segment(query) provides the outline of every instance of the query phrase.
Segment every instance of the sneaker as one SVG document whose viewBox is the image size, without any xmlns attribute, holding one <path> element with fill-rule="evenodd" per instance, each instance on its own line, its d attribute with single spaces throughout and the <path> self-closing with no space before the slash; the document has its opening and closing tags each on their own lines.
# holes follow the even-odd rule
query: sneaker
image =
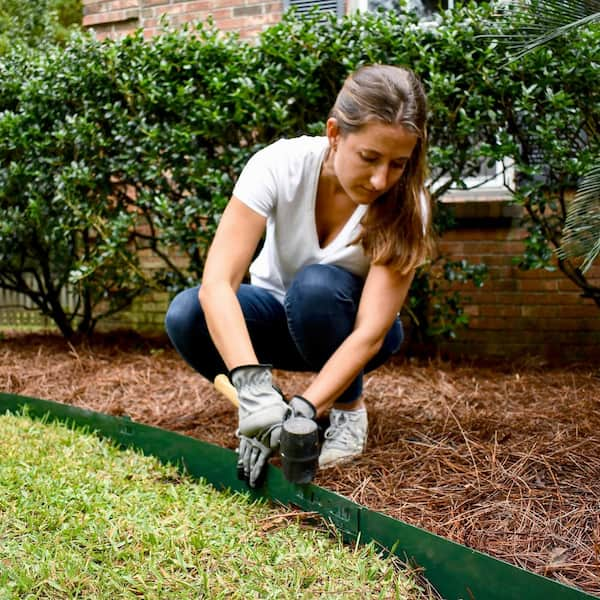
<svg viewBox="0 0 600 600">
<path fill-rule="evenodd" d="M 363 453 L 366 446 L 368 423 L 366 409 L 362 408 L 353 411 L 334 409 L 330 410 L 330 425 L 325 432 L 323 443 L 319 458 L 319 467 L 323 469 L 347 462 Z"/>
</svg>

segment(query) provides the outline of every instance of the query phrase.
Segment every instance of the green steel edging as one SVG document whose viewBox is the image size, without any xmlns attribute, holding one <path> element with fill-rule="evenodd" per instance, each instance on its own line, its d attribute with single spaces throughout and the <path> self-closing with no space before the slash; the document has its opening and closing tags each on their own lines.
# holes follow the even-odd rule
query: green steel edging
<svg viewBox="0 0 600 600">
<path fill-rule="evenodd" d="M 358 539 L 362 542 L 373 541 L 423 569 L 424 575 L 443 597 L 450 600 L 579 600 L 595 598 L 579 590 L 525 570 L 416 527 L 361 506 L 339 495 L 315 485 L 296 485 L 287 481 L 279 469 L 269 466 L 264 486 L 259 490 L 251 490 L 236 477 L 236 455 L 233 451 L 177 433 L 134 422 L 127 418 L 113 416 L 55 402 L 0 392 L 0 413 L 20 413 L 24 408 L 31 417 L 69 423 L 84 427 L 125 447 L 135 448 L 164 462 L 176 464 L 195 478 L 202 478 L 217 488 L 249 493 L 251 497 L 268 499 L 297 506 L 304 510 L 317 512 L 327 518 L 349 539 Z"/>
</svg>

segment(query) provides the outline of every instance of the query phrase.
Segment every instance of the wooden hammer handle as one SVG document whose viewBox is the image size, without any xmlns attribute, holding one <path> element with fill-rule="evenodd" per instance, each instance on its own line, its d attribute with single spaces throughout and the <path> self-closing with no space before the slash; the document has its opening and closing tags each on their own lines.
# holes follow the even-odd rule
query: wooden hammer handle
<svg viewBox="0 0 600 600">
<path fill-rule="evenodd" d="M 229 380 L 229 378 L 224 374 L 218 374 L 215 378 L 213 383 L 215 388 L 227 398 L 235 407 L 239 407 L 239 402 L 236 390 Z"/>
</svg>

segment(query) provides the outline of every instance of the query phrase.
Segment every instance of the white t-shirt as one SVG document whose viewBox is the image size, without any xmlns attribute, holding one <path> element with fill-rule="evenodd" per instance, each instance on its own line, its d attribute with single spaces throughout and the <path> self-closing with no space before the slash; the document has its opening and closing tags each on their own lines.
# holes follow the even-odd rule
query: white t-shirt
<svg viewBox="0 0 600 600">
<path fill-rule="evenodd" d="M 317 187 L 322 164 L 328 149 L 327 137 L 302 137 L 279 140 L 253 155 L 243 170 L 233 190 L 233 195 L 256 212 L 267 218 L 265 242 L 258 256 L 250 266 L 251 282 L 272 292 L 281 302 L 295 275 L 302 267 L 312 264 L 329 264 L 336 265 L 364 278 L 368 271 L 370 262 L 360 244 L 350 244 L 360 232 L 360 221 L 367 209 L 367 205 L 358 205 L 338 235 L 324 249 L 319 246 L 315 217 Z"/>
</svg>

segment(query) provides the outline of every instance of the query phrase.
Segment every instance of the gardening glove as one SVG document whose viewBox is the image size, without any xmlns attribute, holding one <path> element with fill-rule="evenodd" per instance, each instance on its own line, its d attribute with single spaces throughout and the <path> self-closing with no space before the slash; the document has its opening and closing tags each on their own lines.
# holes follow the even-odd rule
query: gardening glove
<svg viewBox="0 0 600 600">
<path fill-rule="evenodd" d="M 300 395 L 294 395 L 289 402 L 289 406 L 291 410 L 291 414 L 287 418 L 296 417 L 304 417 L 312 420 L 316 420 L 316 410 L 312 403 Z"/>
<path fill-rule="evenodd" d="M 238 450 L 238 458 L 237 469 L 239 478 L 248 482 L 251 487 L 259 487 L 262 483 L 263 477 L 266 472 L 267 461 L 272 454 L 278 450 L 283 424 L 287 419 L 294 417 L 301 417 L 314 419 L 316 415 L 316 410 L 307 400 L 299 396 L 294 396 L 289 403 L 287 412 L 283 416 L 282 420 L 269 426 L 261 435 L 260 433 L 255 437 L 250 437 L 239 434 L 240 442 Z"/>
<path fill-rule="evenodd" d="M 263 444 L 257 438 L 252 438 L 238 434 L 239 440 L 237 468 L 237 473 L 238 479 L 246 481 L 252 488 L 259 487 L 262 485 L 268 459 L 274 450 Z"/>
<path fill-rule="evenodd" d="M 294 396 L 288 405 L 279 389 L 273 386 L 271 369 L 270 365 L 250 365 L 233 369 L 230 374 L 230 378 L 237 391 L 239 403 L 238 416 L 239 420 L 238 435 L 240 439 L 237 468 L 239 478 L 247 481 L 252 488 L 260 485 L 268 459 L 279 447 L 282 424 L 288 417 L 299 416 L 314 419 L 316 412 L 313 406 L 305 399 L 299 396 Z"/>
<path fill-rule="evenodd" d="M 288 416 L 290 409 L 281 392 L 272 384 L 272 374 L 270 365 L 246 365 L 235 368 L 230 372 L 229 377 L 237 392 L 239 402 L 237 434 L 240 440 L 237 465 L 238 477 L 247 481 L 251 487 L 257 487 L 264 472 L 268 459 L 279 446 L 282 422 Z"/>
</svg>

